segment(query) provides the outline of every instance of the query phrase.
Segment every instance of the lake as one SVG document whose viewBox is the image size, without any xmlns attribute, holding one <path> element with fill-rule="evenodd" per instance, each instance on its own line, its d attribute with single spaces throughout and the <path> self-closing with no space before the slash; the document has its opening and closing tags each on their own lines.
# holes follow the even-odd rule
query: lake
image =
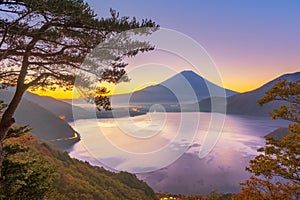
<svg viewBox="0 0 300 200">
<path fill-rule="evenodd" d="M 81 134 L 81 141 L 77 143 L 69 150 L 70 156 L 87 161 L 94 165 L 102 166 L 113 171 L 123 170 L 136 173 L 138 177 L 146 182 L 157 191 L 181 194 L 193 194 L 198 193 L 205 194 L 215 190 L 227 193 L 240 191 L 239 182 L 246 180 L 249 176 L 245 169 L 251 159 L 258 155 L 256 150 L 265 144 L 263 136 L 280 127 L 286 127 L 288 122 L 280 120 L 274 120 L 264 117 L 255 117 L 228 115 L 213 113 L 166 113 L 154 112 L 146 115 L 114 119 L 87 119 L 77 120 L 70 125 Z"/>
</svg>

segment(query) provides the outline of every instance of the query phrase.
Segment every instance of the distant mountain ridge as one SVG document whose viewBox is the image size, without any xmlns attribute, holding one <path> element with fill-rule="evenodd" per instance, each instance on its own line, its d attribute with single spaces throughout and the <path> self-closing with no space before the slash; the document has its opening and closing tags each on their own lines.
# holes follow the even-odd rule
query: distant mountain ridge
<svg viewBox="0 0 300 200">
<path fill-rule="evenodd" d="M 295 82 L 293 81 L 300 80 L 300 72 L 295 72 L 297 73 L 291 73 L 282 75 L 265 84 L 259 88 L 249 92 L 239 94 L 232 96 L 227 99 L 227 113 L 230 114 L 237 114 L 258 115 L 267 115 L 271 112 L 276 108 L 277 108 L 285 102 L 275 101 L 271 102 L 260 107 L 257 102 L 260 99 L 264 96 L 266 91 L 273 87 L 274 84 L 281 80 L 285 80 Z"/>
<path fill-rule="evenodd" d="M 221 96 L 223 95 L 230 96 L 238 93 L 231 90 L 225 89 L 207 80 L 192 71 L 183 71 L 168 79 L 159 84 L 152 86 L 147 87 L 143 89 L 132 93 L 130 99 L 130 103 L 165 103 L 192 102 L 196 102 L 211 96 L 211 92 Z M 122 94 L 112 98 L 122 98 Z"/>
<path fill-rule="evenodd" d="M 66 102 L 65 101 L 48 96 L 42 96 L 29 92 L 25 92 L 23 98 L 35 104 L 36 104 L 52 113 L 59 117 L 63 117 L 65 121 L 70 122 L 74 121 L 73 112 L 75 110 L 77 114 L 80 113 L 79 117 L 83 119 L 88 118 L 89 114 L 87 114 L 87 110 L 84 109 L 78 106 L 72 104 L 72 98 L 70 101 Z M 6 98 L 6 102 L 10 101 L 12 98 L 15 91 L 15 87 L 10 87 L 6 90 L 0 90 L 0 100 L 2 96 L 7 96 Z"/>
<path fill-rule="evenodd" d="M 264 105 L 260 107 L 257 102 L 264 96 L 266 91 L 273 87 L 274 84 L 281 80 L 293 81 L 300 80 L 300 71 L 295 73 L 291 73 L 282 75 L 274 79 L 260 87 L 254 90 L 247 92 L 234 95 L 227 98 L 227 114 L 249 115 L 253 115 L 268 116 L 270 112 L 272 112 L 276 108 L 285 103 L 281 101 L 274 101 Z M 199 102 L 199 106 L 201 111 L 210 112 L 211 101 L 210 97 Z"/>
</svg>

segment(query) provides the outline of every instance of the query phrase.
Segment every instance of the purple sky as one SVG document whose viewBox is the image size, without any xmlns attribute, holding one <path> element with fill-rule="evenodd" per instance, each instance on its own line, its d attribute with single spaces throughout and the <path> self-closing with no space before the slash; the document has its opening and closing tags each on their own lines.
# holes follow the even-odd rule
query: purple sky
<svg viewBox="0 0 300 200">
<path fill-rule="evenodd" d="M 247 0 L 243 1 L 235 0 L 223 1 L 219 0 L 213 1 L 192 1 L 166 0 L 162 1 L 158 0 L 147 1 L 143 0 L 138 1 L 128 0 L 124 1 L 110 0 L 86 0 L 100 17 L 105 16 L 109 16 L 109 8 L 116 9 L 122 15 L 134 17 L 141 19 L 146 18 L 151 19 L 158 23 L 161 27 L 173 29 L 189 36 L 195 40 L 205 48 L 211 56 L 219 68 L 225 87 L 239 91 L 246 91 L 254 89 L 266 82 L 282 74 L 291 72 L 300 71 L 300 1 L 254 0 Z"/>
</svg>

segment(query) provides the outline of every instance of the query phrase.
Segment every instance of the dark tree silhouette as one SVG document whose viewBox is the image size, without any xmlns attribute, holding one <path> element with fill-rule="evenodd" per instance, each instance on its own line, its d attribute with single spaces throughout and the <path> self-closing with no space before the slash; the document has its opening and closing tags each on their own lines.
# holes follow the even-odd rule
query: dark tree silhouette
<svg viewBox="0 0 300 200">
<path fill-rule="evenodd" d="M 127 65 L 123 61 L 124 57 L 133 56 L 140 52 L 152 50 L 152 46 L 146 42 L 135 42 L 127 37 L 123 40 L 115 40 L 117 47 L 122 47 L 120 51 L 112 50 L 101 51 L 107 54 L 101 57 L 101 61 L 108 60 L 105 66 L 98 66 L 94 64 L 100 60 L 90 62 L 89 67 L 81 65 L 89 53 L 99 44 L 115 36 L 124 31 L 140 28 L 147 28 L 147 34 L 156 30 L 158 26 L 150 20 L 143 20 L 139 22 L 134 18 L 124 17 L 120 17 L 116 11 L 111 10 L 111 17 L 107 18 L 98 18 L 89 5 L 82 0 L 0 0 L 0 82 L 2 89 L 11 86 L 15 86 L 15 92 L 13 97 L 7 108 L 3 113 L 0 124 L 0 172 L 2 168 L 3 156 L 3 142 L 9 129 L 15 122 L 13 117 L 25 91 L 29 89 L 34 89 L 55 90 L 56 87 L 61 87 L 65 89 L 71 89 L 74 83 L 76 75 L 76 71 L 80 70 L 91 73 L 98 77 L 98 81 L 106 81 L 116 83 L 126 79 L 126 72 L 123 68 Z"/>
</svg>

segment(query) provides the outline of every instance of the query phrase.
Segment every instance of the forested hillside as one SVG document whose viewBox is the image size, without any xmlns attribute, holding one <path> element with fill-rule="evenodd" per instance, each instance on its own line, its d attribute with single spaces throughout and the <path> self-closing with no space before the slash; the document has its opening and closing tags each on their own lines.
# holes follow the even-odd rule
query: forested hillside
<svg viewBox="0 0 300 200">
<path fill-rule="evenodd" d="M 116 173 L 107 171 L 103 168 L 92 166 L 86 162 L 71 158 L 66 152 L 62 152 L 47 144 L 37 140 L 32 136 L 24 135 L 20 137 L 8 139 L 6 145 L 11 144 L 14 154 L 6 157 L 6 167 L 3 175 L 7 178 L 1 181 L 2 190 L 0 199 L 28 199 L 30 196 L 40 200 L 39 195 L 32 193 L 37 192 L 46 192 L 44 199 L 78 200 L 85 199 L 83 200 L 93 199 L 97 200 L 104 199 L 115 200 L 119 199 L 134 200 L 151 200 L 156 199 L 154 191 L 145 183 L 137 179 L 135 175 L 124 172 Z M 15 153 L 15 145 L 16 143 L 23 147 L 18 149 L 28 148 L 28 151 L 22 151 Z"/>
</svg>

